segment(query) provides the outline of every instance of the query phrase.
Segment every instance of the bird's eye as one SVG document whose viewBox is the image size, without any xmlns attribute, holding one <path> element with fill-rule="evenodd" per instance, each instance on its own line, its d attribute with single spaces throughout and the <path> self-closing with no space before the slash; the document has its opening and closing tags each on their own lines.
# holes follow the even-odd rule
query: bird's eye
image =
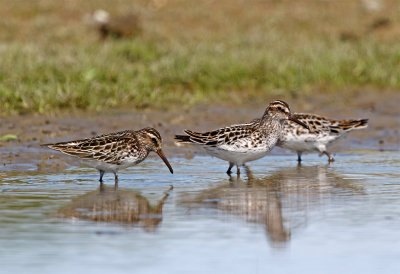
<svg viewBox="0 0 400 274">
<path fill-rule="evenodd" d="M 276 108 L 280 111 L 283 111 L 283 108 L 281 107 Z"/>
<path fill-rule="evenodd" d="M 157 144 L 157 142 L 156 138 L 151 138 L 152 142 L 155 144 Z"/>
</svg>

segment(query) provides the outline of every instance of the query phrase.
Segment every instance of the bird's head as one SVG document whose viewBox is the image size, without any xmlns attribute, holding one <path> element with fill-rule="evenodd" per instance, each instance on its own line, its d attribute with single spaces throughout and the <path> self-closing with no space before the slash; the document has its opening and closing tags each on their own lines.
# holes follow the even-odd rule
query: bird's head
<svg viewBox="0 0 400 274">
<path fill-rule="evenodd" d="M 276 119 L 280 121 L 282 123 L 287 120 L 289 120 L 293 121 L 306 128 L 309 129 L 309 127 L 305 124 L 292 116 L 292 114 L 289 105 L 285 102 L 281 100 L 276 100 L 272 102 L 271 102 L 267 108 L 262 118 L 267 117 L 271 117 L 272 119 Z"/>
<path fill-rule="evenodd" d="M 173 173 L 173 170 L 166 157 L 162 150 L 162 139 L 160 134 L 156 129 L 152 128 L 145 128 L 140 131 L 142 133 L 141 136 L 142 136 L 144 145 L 149 152 L 152 151 L 156 152 L 168 167 L 171 173 Z"/>
</svg>

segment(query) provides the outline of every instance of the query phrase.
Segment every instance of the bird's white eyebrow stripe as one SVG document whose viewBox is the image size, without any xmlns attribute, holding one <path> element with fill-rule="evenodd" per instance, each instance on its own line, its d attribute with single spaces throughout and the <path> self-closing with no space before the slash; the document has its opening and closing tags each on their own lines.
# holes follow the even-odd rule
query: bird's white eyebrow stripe
<svg viewBox="0 0 400 274">
<path fill-rule="evenodd" d="M 149 138 L 154 138 L 158 140 L 162 140 L 162 139 L 159 133 L 156 131 L 152 129 L 148 129 L 144 132 L 149 136 L 151 137 Z"/>
<path fill-rule="evenodd" d="M 159 137 L 157 136 L 152 133 L 148 132 L 147 135 L 150 135 L 148 136 L 153 137 L 157 139 Z"/>
<path fill-rule="evenodd" d="M 287 103 L 283 101 L 278 100 L 273 102 L 269 105 L 275 107 L 282 106 L 286 109 L 284 110 L 288 110 L 290 113 L 290 108 Z"/>
</svg>

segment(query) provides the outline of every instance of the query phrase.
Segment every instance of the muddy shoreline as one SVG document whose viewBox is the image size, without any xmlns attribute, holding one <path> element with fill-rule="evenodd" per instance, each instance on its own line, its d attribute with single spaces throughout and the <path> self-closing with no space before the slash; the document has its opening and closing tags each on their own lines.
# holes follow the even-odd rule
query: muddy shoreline
<svg viewBox="0 0 400 274">
<path fill-rule="evenodd" d="M 18 135 L 18 140 L 0 141 L 0 153 L 2 161 L 1 170 L 18 170 L 25 169 L 41 171 L 59 171 L 76 164 L 71 158 L 42 147 L 39 144 L 71 140 L 81 138 L 85 138 L 110 132 L 128 129 L 138 129 L 149 126 L 158 129 L 164 138 L 165 152 L 169 158 L 176 157 L 192 158 L 195 153 L 203 152 L 190 146 L 176 146 L 173 139 L 174 135 L 182 132 L 186 128 L 197 130 L 207 130 L 249 121 L 262 115 L 268 102 L 274 98 L 267 98 L 262 102 L 247 102 L 241 105 L 197 105 L 188 109 L 171 109 L 167 111 L 155 110 L 132 111 L 127 109 L 110 111 L 99 113 L 86 113 L 78 112 L 53 115 L 27 115 L 8 117 L 3 117 L 1 121 L 0 136 L 11 134 Z M 370 150 L 400 150 L 400 109 L 398 105 L 400 98 L 400 92 L 383 92 L 361 91 L 350 96 L 341 97 L 332 95 L 324 95 L 294 99 L 279 98 L 289 102 L 293 111 L 319 114 L 332 118 L 369 118 L 369 127 L 364 130 L 354 131 L 329 149 L 334 152 L 365 149 Z M 271 153 L 287 153 L 280 149 L 276 149 Z"/>
</svg>

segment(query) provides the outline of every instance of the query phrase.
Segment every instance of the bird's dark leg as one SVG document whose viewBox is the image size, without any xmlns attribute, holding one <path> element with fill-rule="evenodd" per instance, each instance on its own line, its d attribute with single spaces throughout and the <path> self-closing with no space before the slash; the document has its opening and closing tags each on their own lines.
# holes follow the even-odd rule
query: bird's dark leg
<svg viewBox="0 0 400 274">
<path fill-rule="evenodd" d="M 234 163 L 230 162 L 229 163 L 229 167 L 227 171 L 226 170 L 226 174 L 231 175 L 232 171 L 231 172 L 233 165 L 234 167 Z"/>
<path fill-rule="evenodd" d="M 235 163 L 229 162 L 229 167 L 226 173 L 229 175 L 232 173 L 231 170 L 233 168 L 234 164 Z"/>
<path fill-rule="evenodd" d="M 241 166 L 237 165 L 237 177 L 240 178 L 240 167 Z"/>
<path fill-rule="evenodd" d="M 297 151 L 297 155 L 298 157 L 297 161 L 300 163 L 302 161 L 301 157 L 302 153 L 301 151 Z"/>
<path fill-rule="evenodd" d="M 232 171 L 231 173 L 231 170 L 234 165 L 234 163 L 230 162 L 229 163 L 229 167 L 226 173 L 229 175 L 231 175 Z"/>
<path fill-rule="evenodd" d="M 100 177 L 99 182 L 102 183 L 103 181 L 103 179 L 102 179 L 105 172 L 104 170 L 99 170 L 100 174 Z"/>
<path fill-rule="evenodd" d="M 324 151 L 321 153 L 327 155 L 328 159 L 329 164 L 330 162 L 334 162 L 334 159 L 329 152 L 325 151 Z"/>
</svg>

